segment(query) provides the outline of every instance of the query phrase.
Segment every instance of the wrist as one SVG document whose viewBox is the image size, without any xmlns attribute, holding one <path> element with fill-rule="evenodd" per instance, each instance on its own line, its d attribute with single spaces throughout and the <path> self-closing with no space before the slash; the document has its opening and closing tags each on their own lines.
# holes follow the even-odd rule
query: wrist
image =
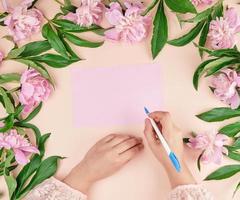
<svg viewBox="0 0 240 200">
<path fill-rule="evenodd" d="M 87 194 L 89 190 L 93 184 L 94 182 L 89 180 L 87 173 L 84 169 L 84 167 L 82 167 L 81 162 L 77 167 L 73 168 L 71 172 L 67 175 L 63 181 L 65 183 L 71 187 L 85 194 Z"/>
<path fill-rule="evenodd" d="M 172 188 L 174 188 L 180 185 L 196 184 L 196 182 L 189 169 L 187 166 L 186 162 L 183 160 L 178 161 L 180 162 L 181 168 L 180 172 L 177 172 L 172 163 L 167 165 L 164 165 L 164 167 L 168 175 Z"/>
</svg>

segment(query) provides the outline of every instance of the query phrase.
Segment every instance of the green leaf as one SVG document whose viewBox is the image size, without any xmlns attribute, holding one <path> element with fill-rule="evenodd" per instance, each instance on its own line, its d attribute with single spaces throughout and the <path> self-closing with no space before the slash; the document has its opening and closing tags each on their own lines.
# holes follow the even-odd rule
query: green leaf
<svg viewBox="0 0 240 200">
<path fill-rule="evenodd" d="M 14 155 L 12 151 L 10 151 L 8 156 L 7 157 L 5 161 L 4 168 L 4 175 L 5 181 L 7 184 L 9 195 L 10 199 L 15 191 L 17 185 L 16 181 L 14 177 L 10 175 L 9 170 L 8 172 L 8 167 L 12 166 L 11 165 L 12 160 L 14 157 Z"/>
<path fill-rule="evenodd" d="M 232 147 L 237 148 L 235 149 L 240 149 L 240 137 L 236 138 L 236 139 Z"/>
<path fill-rule="evenodd" d="M 212 16 L 213 19 L 217 19 L 215 18 L 219 17 L 223 16 L 223 10 L 224 10 L 223 6 L 223 2 L 221 0 L 219 4 L 218 2 L 218 5 L 214 8 Z"/>
<path fill-rule="evenodd" d="M 165 45 L 168 39 L 168 24 L 166 16 L 164 10 L 164 5 L 163 0 L 161 0 L 158 7 L 154 20 L 153 25 L 154 25 L 153 32 L 152 40 L 151 41 L 151 45 L 152 57 L 155 58 Z"/>
<path fill-rule="evenodd" d="M 197 36 L 200 32 L 204 24 L 204 22 L 201 22 L 199 23 L 191 30 L 186 34 L 179 38 L 168 41 L 168 43 L 174 46 L 183 46 L 189 43 L 197 37 Z"/>
<path fill-rule="evenodd" d="M 26 128 L 32 129 L 35 135 L 36 141 L 37 146 L 38 146 L 40 142 L 41 134 L 40 130 L 34 125 L 30 123 L 19 122 L 15 122 L 14 125 L 15 126 Z"/>
<path fill-rule="evenodd" d="M 66 53 L 67 51 L 62 41 L 55 32 L 49 23 L 48 23 L 44 25 L 43 28 L 42 33 L 43 31 L 43 36 L 47 39 L 51 46 L 56 52 L 60 53 L 63 57 L 68 58 L 68 54 Z"/>
<path fill-rule="evenodd" d="M 210 52 L 209 54 L 210 56 L 219 57 L 231 57 L 240 58 L 240 52 L 236 49 L 218 49 L 220 50 L 215 50 Z"/>
<path fill-rule="evenodd" d="M 206 177 L 205 180 L 220 180 L 228 178 L 234 175 L 239 172 L 240 172 L 240 165 L 227 165 L 225 166 L 224 166 L 215 171 Z"/>
<path fill-rule="evenodd" d="M 47 134 L 42 135 L 40 139 L 40 141 L 38 147 L 38 148 L 40 152 L 40 157 L 42 158 L 44 156 L 45 152 L 45 144 L 49 137 L 50 137 L 51 133 L 47 133 Z"/>
<path fill-rule="evenodd" d="M 79 58 L 70 59 L 66 59 L 66 58 L 59 55 L 51 54 L 44 54 L 44 55 L 28 58 L 34 61 L 46 63 L 48 65 L 55 68 L 62 68 L 67 66 L 71 64 L 80 60 Z"/>
<path fill-rule="evenodd" d="M 199 118 L 204 121 L 209 122 L 214 122 L 221 121 L 235 117 L 236 117 L 240 116 L 240 110 L 238 109 L 233 110 L 233 109 L 226 107 L 222 107 L 218 108 L 215 108 L 211 110 L 198 115 L 196 116 Z"/>
<path fill-rule="evenodd" d="M 102 27 L 95 25 L 93 25 L 89 27 L 84 27 L 74 23 L 68 20 L 62 19 L 56 19 L 52 21 L 54 23 L 59 26 L 66 32 L 86 32 L 95 30 L 99 30 L 103 28 Z"/>
<path fill-rule="evenodd" d="M 18 196 L 21 191 L 22 187 L 26 184 L 29 177 L 37 170 L 41 163 L 41 160 L 45 153 L 45 143 L 49 137 L 50 135 L 50 133 L 46 134 L 43 134 L 45 135 L 41 136 L 38 148 L 40 152 L 40 155 L 36 154 L 32 157 L 31 162 L 25 165 L 18 175 L 16 179 L 18 184 L 17 191 L 16 197 L 17 196 Z"/>
<path fill-rule="evenodd" d="M 63 35 L 59 30 L 58 33 L 59 36 L 62 40 L 66 48 L 71 56 L 71 58 L 69 59 L 78 60 L 76 61 L 80 60 L 79 56 L 75 53 L 67 42 L 67 41 L 64 40 L 64 36 Z"/>
<path fill-rule="evenodd" d="M 17 189 L 16 196 L 18 196 L 22 189 L 22 188 L 26 183 L 28 179 L 37 169 L 40 165 L 41 161 L 41 159 L 39 155 L 34 155 L 34 156 L 29 163 L 25 165 L 18 175 L 16 179 L 17 181 Z"/>
<path fill-rule="evenodd" d="M 16 108 L 15 110 L 14 117 L 18 119 L 19 117 L 19 116 L 24 108 L 24 105 L 21 105 L 21 103 L 19 103 Z"/>
<path fill-rule="evenodd" d="M 64 4 L 69 6 L 70 4 L 71 6 L 71 1 L 69 0 L 64 0 Z"/>
<path fill-rule="evenodd" d="M 238 161 L 240 161 L 240 153 L 236 152 L 237 151 L 232 151 L 232 150 L 228 148 L 228 155 L 227 156 L 232 159 Z"/>
<path fill-rule="evenodd" d="M 72 43 L 78 46 L 93 48 L 99 47 L 99 46 L 103 45 L 104 42 L 93 42 L 82 39 L 72 34 L 66 33 L 64 33 L 64 35 L 68 41 L 69 40 Z"/>
<path fill-rule="evenodd" d="M 20 48 L 15 48 L 10 51 L 7 56 L 8 59 L 12 59 L 16 58 L 24 51 L 25 47 L 24 46 Z"/>
<path fill-rule="evenodd" d="M 14 113 L 15 111 L 14 106 L 11 101 L 5 90 L 1 87 L 0 88 L 0 95 L 2 96 L 4 104 L 4 106 L 8 114 Z"/>
<path fill-rule="evenodd" d="M 156 6 L 159 1 L 162 1 L 160 0 L 153 0 L 151 3 L 142 14 L 144 17 L 146 15 Z"/>
<path fill-rule="evenodd" d="M 4 175 L 5 181 L 7 185 L 9 194 L 10 199 L 11 198 L 13 194 L 14 193 L 17 186 L 17 183 L 14 177 L 10 175 Z"/>
<path fill-rule="evenodd" d="M 240 122 L 235 122 L 235 123 L 227 125 L 223 127 L 219 130 L 219 132 L 226 135 L 230 137 L 234 137 L 236 135 L 240 132 Z"/>
<path fill-rule="evenodd" d="M 40 102 L 38 106 L 23 120 L 20 122 L 25 123 L 33 119 L 40 111 L 42 107 L 42 102 Z"/>
<path fill-rule="evenodd" d="M 19 82 L 20 80 L 21 75 L 17 73 L 6 73 L 8 74 L 4 74 L 0 75 L 0 84 L 12 82 Z"/>
<path fill-rule="evenodd" d="M 233 198 L 237 192 L 240 188 L 240 181 L 237 185 L 233 194 Z"/>
<path fill-rule="evenodd" d="M 21 199 L 23 197 L 31 190 L 39 184 L 43 182 L 45 180 L 49 178 L 55 174 L 57 169 L 58 164 L 58 160 L 62 158 L 58 156 L 51 156 L 44 160 L 40 165 L 35 174 L 32 178 L 28 185 L 24 188 L 20 194 L 19 198 Z"/>
<path fill-rule="evenodd" d="M 182 13 L 197 13 L 197 12 L 194 6 L 191 2 L 190 0 L 165 0 L 165 2 L 170 9 L 175 12 Z"/>
<path fill-rule="evenodd" d="M 20 58 L 21 57 L 33 56 L 38 55 L 42 53 L 51 49 L 51 46 L 47 40 L 43 40 L 45 41 L 38 41 L 29 43 L 23 46 L 24 47 L 24 51 L 19 54 Z"/>
<path fill-rule="evenodd" d="M 14 61 L 20 62 L 32 68 L 33 68 L 39 72 L 42 76 L 48 80 L 53 84 L 52 78 L 51 77 L 46 68 L 38 62 L 36 61 L 24 59 L 17 59 Z M 29 57 L 28 59 L 35 58 L 33 57 Z"/>
<path fill-rule="evenodd" d="M 193 77 L 193 84 L 195 89 L 198 90 L 198 88 L 199 80 L 203 73 L 206 66 L 207 65 L 211 62 L 215 61 L 217 59 L 209 59 L 211 60 L 207 60 L 200 64 L 196 70 Z"/>
<path fill-rule="evenodd" d="M 71 12 L 75 13 L 77 9 L 77 7 L 72 5 L 64 5 L 66 6 L 61 6 L 60 8 L 64 15 L 69 14 L 67 13 Z"/>
<path fill-rule="evenodd" d="M 205 76 L 209 76 L 214 74 L 221 70 L 223 68 L 232 64 L 240 63 L 240 60 L 239 62 L 236 58 L 228 57 L 223 57 L 221 58 L 220 58 L 212 62 L 211 62 L 205 66 L 205 71 L 206 69 L 207 75 Z"/>
<path fill-rule="evenodd" d="M 196 16 L 190 19 L 184 20 L 181 21 L 185 22 L 198 23 L 204 20 L 209 19 L 207 18 L 211 15 L 213 8 L 209 8 L 200 13 L 197 13 Z"/>
<path fill-rule="evenodd" d="M 206 22 L 204 26 L 200 35 L 199 42 L 198 44 L 200 44 L 198 45 L 204 47 L 206 43 L 208 35 L 210 23 L 210 21 Z M 203 54 L 203 50 L 199 48 L 199 53 L 202 59 Z"/>
<path fill-rule="evenodd" d="M 11 114 L 7 116 L 4 121 L 4 126 L 2 127 L 0 127 L 0 132 L 4 133 L 5 132 L 6 132 L 12 128 L 14 124 L 14 114 Z"/>
</svg>

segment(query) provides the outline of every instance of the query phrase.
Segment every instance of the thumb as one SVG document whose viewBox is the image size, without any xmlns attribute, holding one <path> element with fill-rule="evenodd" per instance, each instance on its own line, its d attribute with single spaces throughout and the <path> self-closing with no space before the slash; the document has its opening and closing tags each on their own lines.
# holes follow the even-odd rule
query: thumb
<svg viewBox="0 0 240 200">
<path fill-rule="evenodd" d="M 146 119 L 145 121 L 145 125 L 144 134 L 147 141 L 150 147 L 152 147 L 158 144 L 157 141 L 154 130 L 149 119 Z"/>
</svg>

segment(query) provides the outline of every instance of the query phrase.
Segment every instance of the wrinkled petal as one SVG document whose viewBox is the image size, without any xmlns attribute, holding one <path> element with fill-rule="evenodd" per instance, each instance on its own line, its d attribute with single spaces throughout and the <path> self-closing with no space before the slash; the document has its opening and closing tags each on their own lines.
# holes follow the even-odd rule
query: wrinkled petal
<svg viewBox="0 0 240 200">
<path fill-rule="evenodd" d="M 18 148 L 22 151 L 26 152 L 39 154 L 40 153 L 38 149 L 34 146 L 25 146 Z"/>
<path fill-rule="evenodd" d="M 33 69 L 29 69 L 24 72 L 21 77 L 21 88 L 19 96 L 19 100 L 22 105 L 24 105 L 24 109 L 23 111 L 24 113 L 32 111 L 33 108 L 41 102 L 47 100 L 50 95 L 52 91 L 51 85 L 50 84 L 47 79 L 44 78 L 40 73 Z"/>
<path fill-rule="evenodd" d="M 106 31 L 105 30 L 105 34 L 104 32 L 106 38 L 110 40 L 117 41 L 121 40 L 120 39 L 120 33 L 115 29 L 111 29 Z"/>
<path fill-rule="evenodd" d="M 32 1 L 28 0 L 27 1 L 23 1 L 20 5 L 16 6 L 15 8 L 9 9 L 9 15 L 5 18 L 4 23 L 7 26 L 9 34 L 13 37 L 14 41 L 17 42 L 21 40 L 23 40 L 40 31 L 40 27 L 42 22 L 43 16 L 41 12 L 38 9 L 34 8 L 28 9 L 28 8 L 32 3 Z"/>
<path fill-rule="evenodd" d="M 119 25 L 121 20 L 123 16 L 122 12 L 116 9 L 117 10 L 113 10 L 105 13 L 105 15 L 108 21 L 111 25 Z"/>
<path fill-rule="evenodd" d="M 232 8 L 230 8 L 225 12 L 224 16 L 211 21 L 209 29 L 208 37 L 209 37 L 211 45 L 213 49 L 220 49 L 231 48 L 237 43 L 237 39 L 236 35 L 240 32 L 240 18 L 237 13 L 236 9 Z"/>
<path fill-rule="evenodd" d="M 151 21 L 151 17 L 149 16 L 142 16 L 141 14 L 143 10 L 143 4 L 139 2 L 134 3 L 126 2 L 125 3 L 126 8 L 125 13 L 122 13 L 122 10 L 118 8 L 120 7 L 119 3 L 117 3 L 111 4 L 110 8 L 108 9 L 107 10 L 105 15 L 109 23 L 114 26 L 113 28 L 105 33 L 106 39 L 109 39 L 115 41 L 120 41 L 127 42 L 131 43 L 140 42 L 145 38 L 146 38 L 149 32 Z"/>
<path fill-rule="evenodd" d="M 24 165 L 28 163 L 29 161 L 29 160 L 25 154 L 20 150 L 18 149 L 13 149 L 16 161 L 18 163 L 21 165 Z"/>
<path fill-rule="evenodd" d="M 232 109 L 237 109 L 239 107 L 240 103 L 240 98 L 238 93 L 236 91 L 235 94 L 230 100 L 230 105 Z"/>
</svg>

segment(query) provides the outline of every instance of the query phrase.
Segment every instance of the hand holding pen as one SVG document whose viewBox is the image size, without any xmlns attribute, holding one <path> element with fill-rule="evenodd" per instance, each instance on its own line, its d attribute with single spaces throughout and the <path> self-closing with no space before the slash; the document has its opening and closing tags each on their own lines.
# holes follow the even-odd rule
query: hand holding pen
<svg viewBox="0 0 240 200">
<path fill-rule="evenodd" d="M 180 174 L 173 165 L 173 164 L 160 140 L 155 131 L 151 122 L 148 118 L 145 121 L 145 127 L 144 134 L 146 138 L 150 148 L 157 159 L 161 162 L 167 173 L 169 177 L 172 187 L 176 187 L 178 185 L 187 184 L 191 184 L 195 183 L 195 181 L 187 166 L 187 165 L 183 157 L 183 150 L 184 148 L 182 138 L 182 133 L 173 123 L 170 114 L 167 112 L 156 111 L 158 112 L 153 112 L 147 115 L 149 118 L 153 119 L 158 127 L 172 152 L 174 152 L 181 166 Z"/>
</svg>

